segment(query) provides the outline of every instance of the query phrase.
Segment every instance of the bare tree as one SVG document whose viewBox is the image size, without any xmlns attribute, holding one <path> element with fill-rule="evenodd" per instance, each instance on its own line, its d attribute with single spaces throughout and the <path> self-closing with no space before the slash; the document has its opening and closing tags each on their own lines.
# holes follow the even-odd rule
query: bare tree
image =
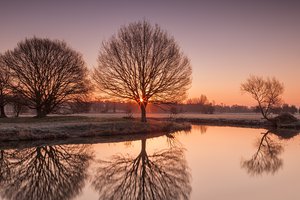
<svg viewBox="0 0 300 200">
<path fill-rule="evenodd" d="M 213 114 L 215 110 L 215 108 L 214 103 L 210 103 L 207 97 L 205 97 L 207 96 L 202 94 L 200 97 L 196 98 L 192 98 L 187 100 L 186 103 L 186 107 L 187 111 L 192 112 L 198 112 L 208 114 Z"/>
<path fill-rule="evenodd" d="M 250 93 L 253 98 L 257 101 L 260 111 L 264 118 L 270 121 L 270 120 L 269 116 L 271 112 L 273 107 L 280 105 L 282 102 L 281 96 L 284 92 L 284 88 L 283 84 L 279 82 L 275 77 L 271 78 L 263 79 L 262 77 L 254 76 L 250 76 L 247 80 L 246 82 L 241 84 L 241 89 L 242 91 Z"/>
<path fill-rule="evenodd" d="M 5 64 L 3 61 L 2 56 L 1 54 L 0 56 L 0 118 L 4 118 L 7 117 L 5 113 L 4 106 L 8 103 L 9 99 L 10 91 L 11 93 L 10 87 L 11 77 L 9 74 L 9 69 Z"/>
<path fill-rule="evenodd" d="M 28 107 L 24 106 L 26 105 L 26 101 L 21 97 L 15 94 L 11 97 L 10 102 L 12 105 L 14 113 L 14 117 L 19 117 L 19 115 L 23 112 L 24 112 L 28 111 Z"/>
<path fill-rule="evenodd" d="M 186 92 L 191 82 L 191 74 L 192 72 L 189 60 L 181 51 L 173 37 L 171 37 L 157 25 L 153 26 L 145 21 L 133 23 L 121 28 L 116 36 L 114 36 L 108 41 L 103 43 L 98 60 L 98 66 L 94 71 L 93 77 L 99 88 L 103 92 L 111 96 L 123 99 L 128 99 L 137 102 L 141 110 L 141 121 L 146 122 L 146 107 L 149 102 L 175 102 L 183 100 L 186 96 Z"/>
<path fill-rule="evenodd" d="M 208 99 L 206 95 L 201 94 L 201 96 L 197 98 L 192 98 L 187 100 L 186 103 L 189 104 L 197 104 L 204 105 L 209 103 Z"/>
<path fill-rule="evenodd" d="M 66 43 L 56 40 L 34 38 L 36 37 L 20 42 L 14 50 L 6 52 L 3 57 L 3 60 L 6 65 L 10 69 L 13 80 L 12 86 L 26 101 L 29 107 L 37 110 L 37 117 L 44 117 L 59 105 L 74 98 L 76 95 L 85 94 L 88 90 L 87 69 L 81 55 L 77 52 L 68 47 Z"/>
<path fill-rule="evenodd" d="M 70 109 L 72 113 L 88 113 L 90 109 L 91 105 L 91 102 L 85 101 L 84 101 L 81 99 L 76 99 L 76 101 L 72 102 L 69 103 Z"/>
</svg>

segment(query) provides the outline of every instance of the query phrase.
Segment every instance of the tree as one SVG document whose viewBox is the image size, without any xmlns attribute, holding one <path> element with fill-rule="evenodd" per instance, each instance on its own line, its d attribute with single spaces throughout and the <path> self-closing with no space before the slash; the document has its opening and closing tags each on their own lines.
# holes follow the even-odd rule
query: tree
<svg viewBox="0 0 300 200">
<path fill-rule="evenodd" d="M 4 118 L 7 117 L 5 113 L 5 109 L 4 109 L 6 104 L 7 104 L 9 100 L 10 88 L 11 77 L 9 73 L 9 69 L 5 64 L 2 59 L 2 57 L 0 54 L 0 118 Z"/>
<path fill-rule="evenodd" d="M 21 95 L 16 92 L 12 91 L 12 94 L 9 99 L 9 103 L 12 105 L 15 117 L 20 117 L 18 116 L 22 113 L 20 112 L 24 112 L 29 108 L 25 106 L 26 104 L 26 100 L 22 98 L 22 95 Z"/>
<path fill-rule="evenodd" d="M 192 98 L 187 100 L 186 103 L 187 110 L 191 112 L 198 112 L 208 114 L 213 114 L 215 110 L 213 103 L 210 103 L 206 95 L 201 94 L 201 96 L 197 98 Z"/>
<path fill-rule="evenodd" d="M 279 82 L 276 78 L 269 78 L 265 79 L 261 77 L 255 76 L 250 76 L 250 78 L 248 78 L 246 82 L 241 84 L 241 91 L 250 93 L 253 98 L 257 101 L 260 111 L 264 118 L 270 121 L 270 120 L 269 116 L 271 112 L 273 107 L 280 105 L 282 101 L 281 96 L 284 92 L 284 88 L 283 84 Z"/>
<path fill-rule="evenodd" d="M 87 73 L 87 69 L 81 55 L 77 52 L 68 47 L 66 43 L 58 40 L 42 39 L 34 37 L 35 38 L 22 40 L 14 50 L 6 52 L 3 57 L 3 60 L 6 66 L 11 70 L 11 74 L 13 79 L 12 84 L 12 88 L 25 99 L 29 108 L 35 109 L 37 113 L 37 117 L 44 117 L 52 111 L 59 105 L 67 101 L 72 100 L 75 96 L 87 93 L 88 89 Z"/>
<path fill-rule="evenodd" d="M 192 98 L 188 99 L 186 103 L 189 104 L 197 104 L 204 105 L 209 103 L 208 99 L 206 95 L 201 94 L 201 96 L 197 98 Z"/>
<path fill-rule="evenodd" d="M 293 105 L 283 104 L 282 107 L 282 112 L 287 113 L 296 114 L 298 110 L 297 109 L 295 105 Z"/>
<path fill-rule="evenodd" d="M 99 88 L 103 92 L 111 96 L 123 99 L 128 99 L 137 102 L 141 111 L 141 121 L 146 123 L 146 107 L 149 102 L 177 102 L 183 100 L 186 96 L 186 92 L 191 82 L 191 74 L 192 72 L 189 60 L 181 51 L 173 37 L 171 37 L 157 25 L 153 26 L 145 21 L 133 23 L 121 28 L 116 36 L 114 36 L 108 41 L 103 43 L 98 59 L 98 67 L 94 69 L 93 77 Z"/>
</svg>

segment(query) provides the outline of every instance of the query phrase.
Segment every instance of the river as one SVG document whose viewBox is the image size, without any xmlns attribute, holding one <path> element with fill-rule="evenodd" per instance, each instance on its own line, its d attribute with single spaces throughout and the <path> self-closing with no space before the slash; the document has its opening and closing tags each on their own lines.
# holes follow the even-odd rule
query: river
<svg viewBox="0 0 300 200">
<path fill-rule="evenodd" d="M 259 129 L 193 125 L 191 131 L 187 132 L 183 131 L 168 135 L 161 135 L 157 134 L 153 137 L 109 138 L 102 139 L 86 138 L 74 141 L 58 141 L 46 142 L 2 144 L 0 152 L 0 199 L 14 200 L 61 199 L 91 200 L 102 199 L 154 199 L 158 200 L 163 199 L 220 200 L 254 200 L 265 199 L 280 200 L 284 199 L 295 200 L 300 198 L 299 188 L 300 184 L 300 136 L 296 132 L 288 133 L 277 133 L 263 129 Z"/>
</svg>

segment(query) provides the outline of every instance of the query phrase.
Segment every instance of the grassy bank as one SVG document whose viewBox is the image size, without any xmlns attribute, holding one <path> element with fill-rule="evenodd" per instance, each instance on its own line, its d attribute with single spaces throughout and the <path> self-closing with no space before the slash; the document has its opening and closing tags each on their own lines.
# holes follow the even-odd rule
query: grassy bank
<svg viewBox="0 0 300 200">
<path fill-rule="evenodd" d="M 161 133 L 168 133 L 180 130 L 189 130 L 192 126 L 187 123 L 180 123 L 154 120 L 150 120 L 146 123 L 143 123 L 137 120 L 131 120 L 119 118 L 101 118 L 78 116 L 66 116 L 64 117 L 48 117 L 40 119 L 26 117 L 17 119 L 10 118 L 4 119 L 0 119 L 0 141 L 34 140 L 49 139 L 69 138 L 86 137 L 123 135 L 142 134 L 148 134 L 160 132 Z"/>
<path fill-rule="evenodd" d="M 206 125 L 217 126 L 228 126 L 235 127 L 256 128 L 261 128 L 272 129 L 276 128 L 281 129 L 291 129 L 300 130 L 300 121 L 298 121 L 290 123 L 279 123 L 275 125 L 271 122 L 263 119 L 236 119 L 216 118 L 175 118 L 174 121 L 177 122 L 181 123 L 186 122 L 194 124 Z"/>
<path fill-rule="evenodd" d="M 236 119 L 216 118 L 177 118 L 173 120 L 177 122 L 187 122 L 195 124 L 207 125 L 218 126 L 227 126 L 238 127 L 257 128 L 269 128 L 273 125 L 268 122 L 268 121 L 260 119 Z"/>
</svg>

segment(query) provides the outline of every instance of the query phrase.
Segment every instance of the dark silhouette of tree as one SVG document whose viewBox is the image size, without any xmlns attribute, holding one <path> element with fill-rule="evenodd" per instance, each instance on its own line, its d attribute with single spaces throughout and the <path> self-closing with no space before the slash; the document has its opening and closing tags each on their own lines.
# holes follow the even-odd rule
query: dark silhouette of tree
<svg viewBox="0 0 300 200">
<path fill-rule="evenodd" d="M 69 103 L 68 104 L 72 113 L 88 113 L 90 111 L 91 105 L 91 99 L 86 96 L 84 97 L 74 99 L 74 101 Z"/>
<path fill-rule="evenodd" d="M 179 147 L 174 147 L 157 152 L 152 155 L 147 155 L 146 150 L 146 139 L 142 139 L 141 153 L 135 158 L 131 157 L 128 155 L 115 155 L 108 161 L 99 160 L 98 163 L 99 166 L 92 184 L 99 193 L 99 199 L 104 199 L 111 200 L 115 199 L 122 200 L 120 199 L 128 200 L 139 199 L 144 200 L 185 199 L 189 199 L 190 193 L 191 191 L 189 170 L 184 155 L 184 150 Z"/>
<path fill-rule="evenodd" d="M 215 107 L 212 102 L 211 104 L 208 99 L 205 95 L 201 95 L 200 97 L 196 98 L 192 98 L 187 100 L 185 105 L 187 110 L 187 111 L 192 112 L 198 112 L 208 114 L 213 114 L 215 110 Z"/>
<path fill-rule="evenodd" d="M 146 122 L 146 107 L 149 102 L 163 103 L 164 102 L 177 102 L 183 100 L 186 96 L 186 92 L 191 82 L 191 74 L 192 72 L 189 60 L 181 51 L 173 37 L 171 37 L 157 25 L 153 26 L 145 21 L 133 23 L 121 28 L 116 36 L 114 36 L 107 42 L 103 43 L 98 60 L 98 67 L 94 70 L 93 77 L 100 90 L 110 96 L 122 99 L 128 99 L 137 102 L 140 107 L 141 113 L 141 121 Z"/>
<path fill-rule="evenodd" d="M 296 114 L 298 110 L 296 106 L 294 105 L 283 104 L 282 107 L 282 112 L 288 112 L 286 113 Z"/>
<path fill-rule="evenodd" d="M 12 87 L 17 93 L 22 95 L 22 98 L 26 100 L 28 107 L 36 109 L 37 117 L 44 117 L 52 111 L 59 105 L 67 101 L 71 101 L 76 96 L 87 93 L 89 88 L 88 86 L 87 69 L 81 55 L 77 52 L 68 47 L 66 43 L 56 40 L 34 38 L 36 37 L 20 42 L 14 50 L 6 52 L 3 56 L 3 60 L 6 66 L 10 69 L 12 78 L 13 78 Z"/>
<path fill-rule="evenodd" d="M 197 104 L 204 105 L 209 103 L 208 99 L 206 95 L 201 94 L 201 96 L 197 98 L 191 98 L 186 101 L 186 104 Z"/>
<path fill-rule="evenodd" d="M 0 118 L 4 118 L 7 117 L 5 113 L 5 106 L 9 101 L 9 96 L 11 92 L 10 84 L 11 82 L 11 78 L 9 69 L 5 64 L 3 61 L 3 58 L 1 54 L 0 57 Z"/>
<path fill-rule="evenodd" d="M 8 178 L 7 176 L 5 181 L 0 182 L 0 191 L 3 198 L 11 200 L 41 200 L 39 199 L 48 200 L 58 199 L 62 200 L 71 199 L 78 195 L 84 186 L 87 175 L 86 170 L 89 164 L 89 160 L 93 157 L 87 145 L 60 145 L 56 146 L 44 146 L 19 150 L 15 150 L 11 153 L 9 159 L 2 163 L 8 163 L 10 173 Z"/>
<path fill-rule="evenodd" d="M 257 175 L 268 174 L 273 174 L 279 170 L 282 167 L 283 163 L 282 159 L 278 157 L 283 151 L 284 150 L 282 146 L 278 143 L 274 141 L 275 140 L 270 137 L 270 131 L 265 132 L 262 137 L 258 142 L 257 145 L 257 150 L 251 159 L 242 161 L 241 166 L 241 167 L 246 169 L 249 175 L 253 176 Z"/>
<path fill-rule="evenodd" d="M 12 94 L 9 99 L 9 103 L 12 105 L 15 117 L 20 117 L 18 116 L 22 113 L 20 112 L 24 112 L 29 108 L 26 105 L 26 100 L 22 97 L 21 93 L 20 95 L 17 91 L 12 91 Z"/>
<path fill-rule="evenodd" d="M 262 77 L 254 76 L 250 76 L 250 78 L 248 78 L 246 82 L 241 84 L 241 91 L 250 93 L 253 98 L 257 101 L 260 111 L 264 118 L 270 121 L 270 120 L 269 116 L 273 108 L 281 104 L 282 101 L 281 96 L 282 95 L 284 91 L 284 87 L 282 83 L 281 83 L 275 78 L 274 77 L 270 79 L 271 78 L 263 79 Z"/>
</svg>

